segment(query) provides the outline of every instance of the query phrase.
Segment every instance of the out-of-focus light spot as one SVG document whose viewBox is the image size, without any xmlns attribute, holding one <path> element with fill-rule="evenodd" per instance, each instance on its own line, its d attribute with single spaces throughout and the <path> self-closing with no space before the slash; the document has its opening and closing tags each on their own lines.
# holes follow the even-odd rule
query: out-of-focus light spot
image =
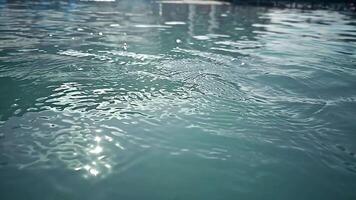
<svg viewBox="0 0 356 200">
<path fill-rule="evenodd" d="M 82 169 L 82 167 L 77 167 L 73 169 L 76 171 L 78 171 Z"/>
<path fill-rule="evenodd" d="M 117 24 L 110 24 L 111 27 L 119 27 L 121 25 Z"/>
<path fill-rule="evenodd" d="M 90 153 L 94 154 L 98 154 L 102 152 L 103 150 L 103 148 L 99 146 L 96 146 L 94 149 L 90 150 Z"/>
<path fill-rule="evenodd" d="M 90 168 L 90 166 L 88 165 L 86 165 L 83 167 L 85 170 L 89 170 Z"/>
<path fill-rule="evenodd" d="M 104 155 L 99 157 L 98 156 L 98 160 L 101 160 L 107 156 Z"/>
<path fill-rule="evenodd" d="M 99 171 L 94 168 L 90 168 L 89 171 L 90 174 L 94 176 L 97 176 L 99 173 Z"/>
<path fill-rule="evenodd" d="M 124 150 L 125 148 L 123 146 L 122 147 L 120 143 L 115 143 L 115 146 L 119 147 L 120 149 Z"/>
<path fill-rule="evenodd" d="M 101 137 L 97 136 L 94 138 L 94 141 L 99 142 L 102 140 Z"/>
<path fill-rule="evenodd" d="M 113 138 L 109 136 L 104 136 L 104 137 L 107 141 L 112 142 L 113 140 Z"/>
</svg>

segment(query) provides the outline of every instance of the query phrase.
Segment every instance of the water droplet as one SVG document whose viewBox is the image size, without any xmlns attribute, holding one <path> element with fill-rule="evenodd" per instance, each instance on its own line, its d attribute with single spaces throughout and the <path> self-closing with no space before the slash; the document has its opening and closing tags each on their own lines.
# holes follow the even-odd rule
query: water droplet
<svg viewBox="0 0 356 200">
<path fill-rule="evenodd" d="M 11 107 L 18 107 L 18 104 L 14 103 L 16 104 L 12 104 Z"/>
</svg>

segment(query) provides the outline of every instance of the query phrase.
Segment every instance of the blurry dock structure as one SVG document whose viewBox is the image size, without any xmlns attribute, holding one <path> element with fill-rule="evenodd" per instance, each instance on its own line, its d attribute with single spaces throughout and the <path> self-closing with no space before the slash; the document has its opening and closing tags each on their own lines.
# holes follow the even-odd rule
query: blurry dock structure
<svg viewBox="0 0 356 200">
<path fill-rule="evenodd" d="M 260 6 L 271 7 L 288 8 L 309 9 L 323 9 L 344 10 L 351 10 L 355 11 L 356 9 L 356 0 L 226 0 L 226 1 L 239 5 L 249 5 Z"/>
</svg>

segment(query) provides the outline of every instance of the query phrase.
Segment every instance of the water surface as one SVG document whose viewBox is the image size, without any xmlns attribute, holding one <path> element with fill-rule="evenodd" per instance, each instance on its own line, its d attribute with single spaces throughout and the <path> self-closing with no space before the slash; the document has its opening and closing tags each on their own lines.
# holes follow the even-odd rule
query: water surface
<svg viewBox="0 0 356 200">
<path fill-rule="evenodd" d="M 305 10 L 239 6 L 216 3 L 200 4 L 174 4 L 165 2 L 127 1 L 113 2 L 0 2 L 0 199 L 103 199 L 286 199 L 356 199 L 356 64 L 356 13 L 321 10 Z"/>
</svg>

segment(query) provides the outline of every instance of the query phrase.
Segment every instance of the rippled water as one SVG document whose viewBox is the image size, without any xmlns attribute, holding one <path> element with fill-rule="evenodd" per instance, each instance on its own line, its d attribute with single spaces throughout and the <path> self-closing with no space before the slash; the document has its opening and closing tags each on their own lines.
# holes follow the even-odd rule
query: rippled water
<svg viewBox="0 0 356 200">
<path fill-rule="evenodd" d="M 163 2 L 136 1 L 100 2 L 8 2 L 0 5 L 0 199 L 215 199 L 356 199 L 356 64 L 356 13 L 321 10 L 302 10 L 220 5 L 215 2 L 208 4 L 174 4 Z"/>
</svg>

